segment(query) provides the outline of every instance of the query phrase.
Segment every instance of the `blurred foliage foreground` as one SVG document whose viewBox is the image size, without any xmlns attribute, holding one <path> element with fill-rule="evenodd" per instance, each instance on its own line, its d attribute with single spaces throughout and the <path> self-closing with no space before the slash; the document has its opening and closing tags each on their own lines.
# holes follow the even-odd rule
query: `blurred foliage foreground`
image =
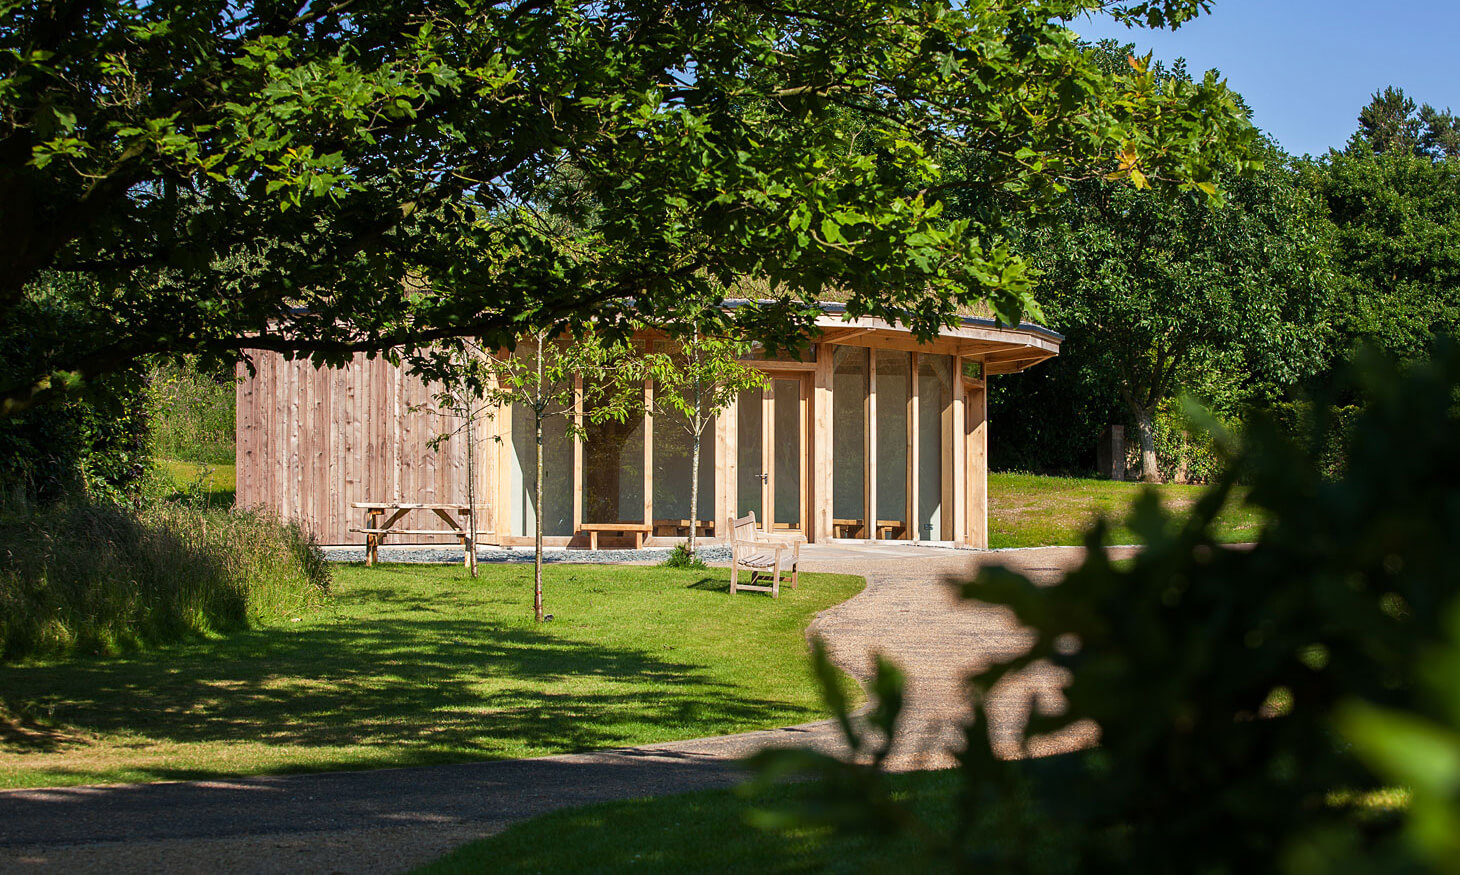
<svg viewBox="0 0 1460 875">
<path fill-rule="evenodd" d="M 883 664 L 875 681 L 879 702 L 866 721 L 842 721 L 860 762 L 852 765 L 800 750 L 760 754 L 757 764 L 765 776 L 796 772 L 818 774 L 824 794 L 781 814 L 795 822 L 916 836 L 930 867 L 987 872 L 1460 872 L 1460 564 L 1460 409 L 1460 351 L 1446 345 L 1427 361 L 1404 370 L 1371 358 L 1347 376 L 1368 403 L 1352 427 L 1347 470 L 1325 477 L 1321 455 L 1334 422 L 1319 413 L 1302 439 L 1269 421 L 1253 426 L 1191 518 L 1178 523 L 1149 494 L 1133 507 L 1130 524 L 1146 545 L 1134 560 L 1116 563 L 1102 550 L 1103 522 L 1088 534 L 1089 557 L 1059 585 L 1042 588 L 1004 569 L 989 569 L 963 588 L 964 597 L 1009 606 L 1036 637 L 1029 653 L 971 678 L 976 718 L 967 731 L 955 825 L 950 828 L 924 823 L 891 795 L 881 765 L 902 698 L 897 668 Z M 1048 758 L 1002 759 L 991 749 L 982 692 L 1041 660 L 1063 667 L 1070 676 L 1064 713 L 1032 715 L 1023 742 L 1089 720 L 1101 729 L 1098 748 Z M 1225 547 L 1216 538 L 1216 516 L 1238 477 L 1253 484 L 1247 499 L 1270 518 L 1251 549 Z M 1409 804 L 1385 811 L 1371 802 L 1395 785 L 1409 789 Z"/>
</svg>

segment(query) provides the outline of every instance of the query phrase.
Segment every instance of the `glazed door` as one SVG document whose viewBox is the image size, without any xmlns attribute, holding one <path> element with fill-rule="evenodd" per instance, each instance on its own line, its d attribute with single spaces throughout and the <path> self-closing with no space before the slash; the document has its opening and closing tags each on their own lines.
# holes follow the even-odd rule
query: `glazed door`
<svg viewBox="0 0 1460 875">
<path fill-rule="evenodd" d="M 781 375 L 771 374 L 765 390 L 741 393 L 737 414 L 738 460 L 737 491 L 738 515 L 754 512 L 763 529 L 772 532 L 806 533 L 808 472 L 807 457 L 807 394 L 804 378 L 797 374 Z"/>
</svg>

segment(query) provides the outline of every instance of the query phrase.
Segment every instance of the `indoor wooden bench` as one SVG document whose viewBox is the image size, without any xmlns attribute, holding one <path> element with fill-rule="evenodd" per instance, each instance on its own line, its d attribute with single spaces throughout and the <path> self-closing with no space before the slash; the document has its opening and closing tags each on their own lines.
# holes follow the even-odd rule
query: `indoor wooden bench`
<svg viewBox="0 0 1460 875">
<path fill-rule="evenodd" d="M 378 562 L 378 549 L 388 535 L 419 535 L 456 536 L 464 550 L 464 564 L 470 566 L 476 543 L 477 527 L 470 507 L 465 504 L 443 503 L 359 502 L 353 502 L 351 507 L 365 510 L 365 521 L 363 527 L 351 527 L 349 532 L 366 534 L 366 565 L 371 566 Z M 412 511 L 429 510 L 446 523 L 449 529 L 412 529 L 396 528 L 396 523 Z"/>
<path fill-rule="evenodd" d="M 607 533 L 627 536 L 632 538 L 635 549 L 640 549 L 645 539 L 651 532 L 652 527 L 648 524 L 615 522 L 617 523 L 584 523 L 579 525 L 579 531 L 587 533 L 589 538 L 589 550 L 598 550 L 598 537 L 600 533 Z"/>
<path fill-rule="evenodd" d="M 689 533 L 690 521 L 686 519 L 677 520 L 671 519 L 654 520 L 653 531 L 654 536 L 681 537 L 687 537 Z M 697 535 L 701 537 L 715 537 L 715 523 L 711 520 L 701 520 L 697 527 Z"/>
<path fill-rule="evenodd" d="M 864 539 L 868 537 L 865 522 L 860 519 L 833 519 L 833 525 L 834 537 L 843 538 L 860 538 Z M 879 540 L 888 540 L 897 539 L 906 533 L 906 524 L 900 520 L 877 520 L 876 535 Z"/>
</svg>

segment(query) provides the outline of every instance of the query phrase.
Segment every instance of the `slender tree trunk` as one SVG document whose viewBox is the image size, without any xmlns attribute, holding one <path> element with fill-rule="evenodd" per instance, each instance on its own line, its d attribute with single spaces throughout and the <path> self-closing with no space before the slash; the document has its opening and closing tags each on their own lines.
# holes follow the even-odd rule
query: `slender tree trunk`
<svg viewBox="0 0 1460 875">
<path fill-rule="evenodd" d="M 473 398 L 468 395 L 467 400 L 465 431 L 467 456 L 466 460 L 468 511 L 467 515 L 469 552 L 467 563 L 471 577 L 478 578 L 476 537 L 477 533 L 475 467 L 474 469 L 475 441 L 473 425 L 475 413 Z"/>
<path fill-rule="evenodd" d="M 692 449 L 691 485 L 688 551 L 690 558 L 694 558 L 697 546 L 698 500 L 698 486 L 703 426 L 701 380 L 695 379 Z"/>
<path fill-rule="evenodd" d="M 543 421 L 546 410 L 542 403 L 543 383 L 542 339 L 540 335 L 539 340 L 536 377 L 535 431 L 536 449 L 535 498 L 534 612 L 535 620 L 540 623 L 544 621 L 543 592 L 543 444 Z"/>
<path fill-rule="evenodd" d="M 697 547 L 698 496 L 698 481 L 700 465 L 701 443 L 701 431 L 696 430 L 693 436 L 692 449 L 691 491 L 690 502 L 690 522 L 688 546 L 689 556 L 694 558 Z"/>
</svg>

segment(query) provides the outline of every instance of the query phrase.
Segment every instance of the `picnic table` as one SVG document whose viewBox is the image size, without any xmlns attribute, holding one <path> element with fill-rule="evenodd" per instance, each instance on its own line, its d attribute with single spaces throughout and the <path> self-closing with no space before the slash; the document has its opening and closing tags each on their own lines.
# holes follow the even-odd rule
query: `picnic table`
<svg viewBox="0 0 1460 875">
<path fill-rule="evenodd" d="M 455 535 L 464 549 L 464 565 L 471 567 L 475 552 L 477 531 L 476 517 L 469 504 L 457 503 L 352 502 L 351 507 L 365 510 L 364 526 L 349 529 L 355 533 L 363 533 L 366 537 L 366 565 L 371 566 L 378 562 L 378 548 L 388 535 Z M 413 511 L 430 511 L 446 523 L 448 530 L 395 528 L 396 524 Z"/>
</svg>

